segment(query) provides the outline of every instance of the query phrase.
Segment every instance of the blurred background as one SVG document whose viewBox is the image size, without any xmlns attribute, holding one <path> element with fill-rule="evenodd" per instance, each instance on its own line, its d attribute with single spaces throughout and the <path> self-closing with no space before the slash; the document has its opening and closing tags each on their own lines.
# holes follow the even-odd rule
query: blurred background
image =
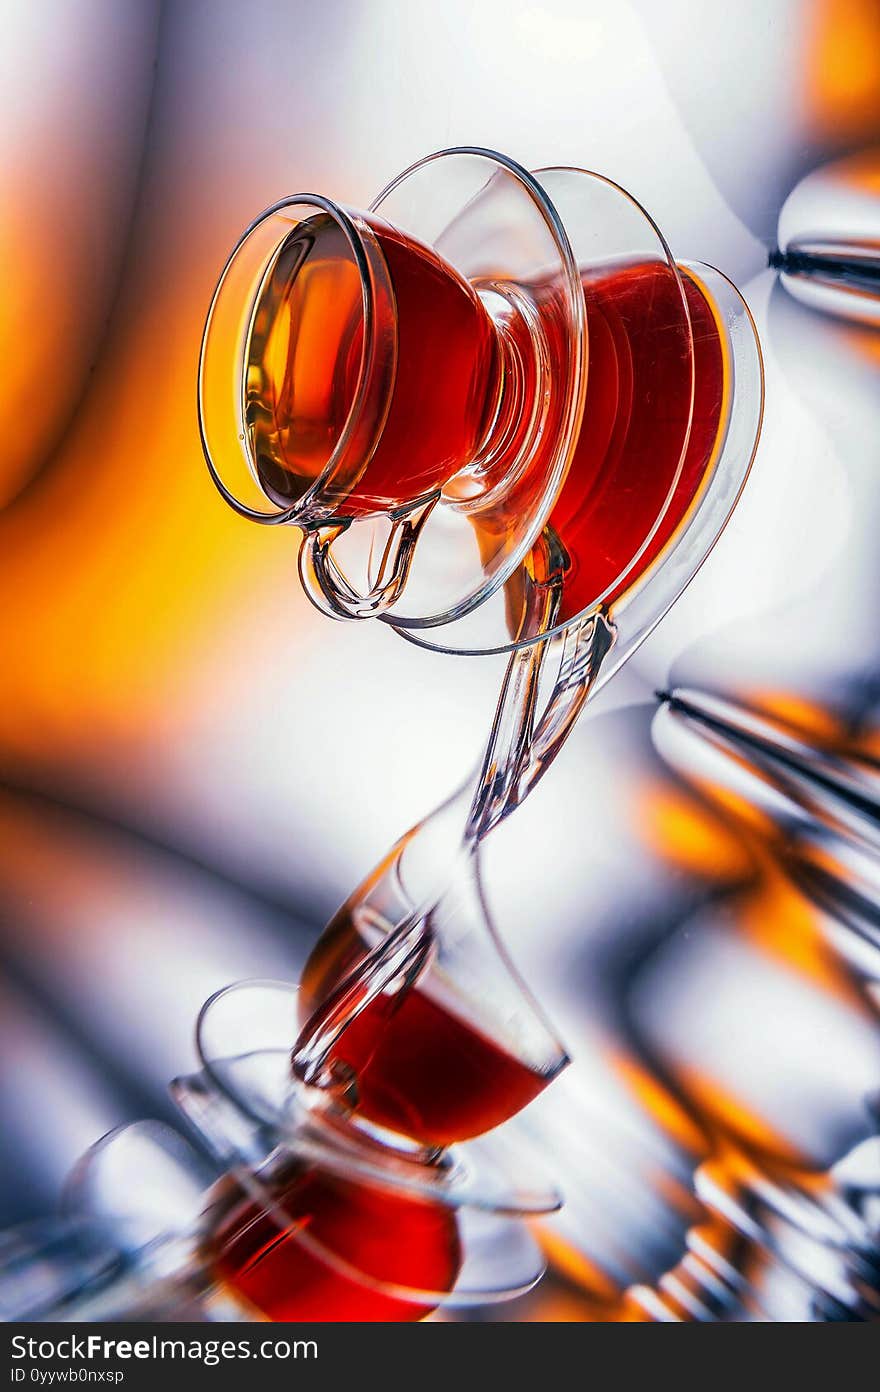
<svg viewBox="0 0 880 1392">
<path fill-rule="evenodd" d="M 500 1318 L 870 1318 L 880 1237 L 880 873 L 876 855 L 880 729 L 878 331 L 798 304 L 767 266 L 787 194 L 814 167 L 859 153 L 852 177 L 880 204 L 880 3 L 876 0 L 589 2 L 585 0 L 329 0 L 319 7 L 290 0 L 3 0 L 0 4 L 0 241 L 6 273 L 0 304 L 0 667 L 0 1224 L 52 1211 L 72 1160 L 107 1128 L 140 1116 L 172 1117 L 165 1083 L 194 1065 L 193 1018 L 207 994 L 240 976 L 295 977 L 324 922 L 395 838 L 459 784 L 479 753 L 496 700 L 504 659 L 443 657 L 408 645 L 380 625 L 329 624 L 311 608 L 296 582 L 296 535 L 239 521 L 217 497 L 201 460 L 194 379 L 204 315 L 222 262 L 244 226 L 271 200 L 308 189 L 363 207 L 397 171 L 430 150 L 462 142 L 499 148 L 529 167 L 571 163 L 599 170 L 628 187 L 656 218 L 677 256 L 714 262 L 742 287 L 759 325 L 767 364 L 767 426 L 749 486 L 725 536 L 678 606 L 580 724 L 553 774 L 487 845 L 488 888 L 499 927 L 576 1061 L 535 1106 L 526 1133 L 553 1163 L 569 1204 L 543 1231 L 551 1277 Z"/>
</svg>

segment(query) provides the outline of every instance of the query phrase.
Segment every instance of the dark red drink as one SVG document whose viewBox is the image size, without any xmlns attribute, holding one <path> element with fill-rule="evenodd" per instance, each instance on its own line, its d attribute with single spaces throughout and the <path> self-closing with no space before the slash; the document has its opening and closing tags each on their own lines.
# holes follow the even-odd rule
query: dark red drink
<svg viewBox="0 0 880 1392">
<path fill-rule="evenodd" d="M 691 323 L 689 327 L 679 281 L 668 264 L 654 260 L 581 273 L 588 318 L 588 375 L 583 421 L 569 470 L 547 524 L 565 558 L 562 598 L 556 621 L 570 620 L 602 597 L 608 605 L 644 574 L 686 516 L 713 461 L 721 427 L 725 389 L 724 352 L 713 309 L 694 281 L 682 276 Z M 490 555 L 515 518 L 536 508 L 548 464 L 538 451 L 529 467 L 495 507 L 472 517 L 482 549 Z M 551 354 L 561 326 L 554 288 L 535 292 Z M 517 633 L 521 609 L 520 579 L 515 576 L 508 594 L 511 628 Z M 540 552 L 535 552 L 534 573 L 546 573 Z"/>
<path fill-rule="evenodd" d="M 723 347 L 712 308 L 694 281 L 683 276 L 693 335 L 693 415 L 682 468 L 666 513 L 638 560 L 626 566 L 643 546 L 667 498 L 684 448 L 691 408 L 691 346 L 682 324 L 679 292 L 669 269 L 657 264 L 651 267 L 632 266 L 600 278 L 583 275 L 590 325 L 590 364 L 583 426 L 571 469 L 549 520 L 568 557 L 560 619 L 571 618 L 608 590 L 608 604 L 633 584 L 659 554 L 684 519 L 712 463 L 721 423 L 725 384 Z"/>
<path fill-rule="evenodd" d="M 568 476 L 549 520 L 569 559 L 561 619 L 573 616 L 610 587 L 610 598 L 621 592 L 629 563 L 644 545 L 676 479 L 694 402 L 694 424 L 683 472 L 663 524 L 624 582 L 628 586 L 659 552 L 687 511 L 705 472 L 719 427 L 724 381 L 722 345 L 711 307 L 693 281 L 683 278 L 694 332 L 691 338 L 678 278 L 668 264 L 659 260 L 582 270 L 588 325 L 588 379 L 583 423 Z M 486 553 L 497 551 L 498 538 L 535 510 L 542 494 L 558 421 L 547 419 L 526 464 L 521 459 L 506 489 L 503 482 L 526 436 L 538 382 L 529 325 L 515 314 L 505 313 L 502 337 L 475 291 L 437 252 L 370 216 L 393 293 L 398 363 L 375 450 L 341 485 L 323 482 L 340 517 L 405 506 L 446 488 L 448 495 L 474 501 L 503 484 L 490 508 L 470 512 Z M 346 425 L 357 391 L 364 338 L 362 282 L 346 237 L 334 219 L 324 213 L 302 221 L 285 244 L 257 304 L 247 352 L 246 419 L 259 478 L 269 495 L 283 506 L 296 501 L 321 478 Z M 568 331 L 557 281 L 523 286 L 540 319 L 549 361 L 563 361 L 561 335 Z M 505 445 L 488 452 L 484 466 L 452 483 L 480 454 L 490 434 Z"/>
<path fill-rule="evenodd" d="M 451 986 L 429 965 L 413 986 L 380 993 L 347 1026 L 329 1056 L 340 1077 L 352 1076 L 355 1084 L 348 1097 L 357 1115 L 436 1150 L 489 1131 L 515 1115 L 543 1090 L 553 1075 L 531 1068 L 467 1017 Z M 345 906 L 328 925 L 309 959 L 300 984 L 300 1017 L 304 1036 L 314 1028 L 315 1014 L 347 974 L 358 969 L 370 949 Z"/>
<path fill-rule="evenodd" d="M 498 400 L 499 380 L 495 331 L 485 308 L 471 286 L 431 249 L 373 217 L 368 218 L 386 264 L 396 306 L 397 362 L 387 414 L 375 451 L 337 502 L 339 515 L 351 516 L 398 506 L 433 494 L 472 460 L 483 438 Z M 247 351 L 246 414 L 252 452 L 263 489 L 282 506 L 297 501 L 321 476 L 339 439 L 356 396 L 364 338 L 362 284 L 352 251 L 339 225 L 327 214 L 303 220 L 286 243 L 259 298 Z"/>
<path fill-rule="evenodd" d="M 262 1180 L 274 1206 L 259 1201 L 230 1176 L 215 1190 L 216 1204 L 209 1214 L 210 1232 L 204 1247 L 215 1276 L 272 1321 L 415 1321 L 430 1313 L 437 1302 L 404 1299 L 390 1287 L 421 1292 L 449 1293 L 457 1280 L 462 1258 L 455 1212 L 429 1200 L 344 1179 L 316 1166 L 300 1164 L 290 1159 L 268 1180 Z M 297 1235 L 301 1230 L 315 1245 L 311 1250 Z"/>
</svg>

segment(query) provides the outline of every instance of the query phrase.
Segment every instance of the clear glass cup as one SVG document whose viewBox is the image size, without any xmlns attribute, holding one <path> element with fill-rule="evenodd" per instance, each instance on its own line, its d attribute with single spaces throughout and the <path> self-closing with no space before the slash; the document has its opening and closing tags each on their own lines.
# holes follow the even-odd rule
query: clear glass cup
<svg viewBox="0 0 880 1392">
<path fill-rule="evenodd" d="M 311 598 L 334 616 L 364 617 L 391 609 L 412 582 L 412 565 L 430 532 L 449 571 L 420 598 L 420 621 L 437 622 L 477 605 L 515 570 L 540 532 L 542 519 L 565 473 L 583 402 L 585 336 L 583 299 L 570 248 L 552 204 L 536 180 L 512 160 L 489 151 L 464 148 L 436 154 L 404 171 L 367 212 L 354 212 L 318 195 L 297 195 L 269 207 L 244 233 L 223 271 L 208 315 L 199 368 L 200 423 L 208 467 L 225 500 L 243 516 L 265 524 L 292 523 L 302 528 L 301 571 Z M 448 496 L 487 490 L 527 479 L 531 504 L 481 551 Z"/>
<path fill-rule="evenodd" d="M 172 1088 L 209 1161 L 172 1129 L 159 1123 L 139 1122 L 108 1134 L 80 1160 L 66 1189 L 67 1227 L 88 1237 L 91 1252 L 100 1234 L 102 1265 L 75 1264 L 70 1242 L 49 1279 L 37 1262 L 46 1260 L 46 1244 L 31 1247 L 32 1295 L 19 1304 L 33 1318 L 57 1318 L 66 1304 L 72 1318 L 162 1318 L 188 1310 L 228 1319 L 400 1321 L 421 1319 L 442 1304 L 464 1305 L 511 1298 L 530 1289 L 543 1270 L 542 1254 L 520 1219 L 466 1203 L 443 1186 L 407 1185 L 391 1168 L 362 1160 L 352 1139 L 323 1132 L 305 1115 L 295 1130 L 288 1111 L 280 1130 L 240 1109 L 229 1091 L 216 1088 L 206 1073 L 175 1081 Z M 13 1273 L 22 1291 L 20 1259 Z"/>
<path fill-rule="evenodd" d="M 311 955 L 301 979 L 298 1002 L 299 1036 L 293 1050 L 293 1073 L 304 1082 L 324 1088 L 353 1121 L 417 1146 L 429 1155 L 495 1130 L 532 1102 L 569 1062 L 567 1053 L 511 961 L 491 921 L 479 879 L 479 864 L 465 830 L 472 791 L 470 786 L 407 834 L 332 918 Z"/>
<path fill-rule="evenodd" d="M 206 1107 L 204 1088 L 184 1079 L 174 1087 L 183 1110 L 197 1109 L 199 1129 L 206 1134 L 216 1113 L 222 1128 L 232 1113 L 257 1129 L 267 1127 L 294 1151 L 344 1175 L 358 1175 L 406 1193 L 438 1200 L 451 1207 L 517 1216 L 555 1211 L 562 1200 L 544 1165 L 519 1162 L 514 1142 L 498 1148 L 494 1135 L 472 1140 L 517 1110 L 509 1097 L 500 1104 L 491 1087 L 498 1074 L 468 1077 L 462 1063 L 500 1060 L 514 1074 L 530 1071 L 522 1056 L 533 1062 L 534 1083 L 517 1101 L 522 1106 L 568 1059 L 496 941 L 481 968 L 497 1007 L 503 1001 L 520 1015 L 507 1021 L 503 1045 L 481 1031 L 498 1025 L 490 1005 L 476 1027 L 455 1015 L 456 1000 L 449 1001 L 439 1031 L 418 1035 L 422 1053 L 396 1073 L 401 1035 L 417 1036 L 409 1023 L 414 1013 L 421 1024 L 421 1000 L 409 999 L 419 973 L 400 984 L 400 971 L 407 972 L 407 951 L 397 952 L 391 933 L 367 949 L 355 952 L 343 989 L 328 1004 L 314 986 L 307 1002 L 302 999 L 309 986 L 270 981 L 240 981 L 214 995 L 203 1008 L 197 1026 L 197 1045 L 213 1107 Z M 371 1068 L 348 1064 L 340 1056 L 356 1043 L 348 1030 L 370 1030 L 376 1046 Z M 372 1108 L 366 1077 L 377 1093 L 390 1064 L 393 1096 L 390 1111 Z M 441 1133 L 430 1124 L 438 1118 L 478 1122 Z M 394 997 L 404 1013 L 389 1032 L 386 1004 Z M 485 951 L 483 918 L 472 926 L 478 940 L 470 960 Z M 362 1107 L 354 1085 L 360 1073 L 367 1107 Z M 498 986 L 497 954 L 507 970 Z M 383 893 L 374 880 L 374 906 Z M 434 874 L 443 861 L 431 863 Z M 347 997 L 349 985 L 358 999 Z M 536 1071 L 543 1064 L 547 1078 Z"/>
<path fill-rule="evenodd" d="M 414 643 L 460 654 L 535 649 L 511 664 L 495 726 L 515 730 L 531 767 L 545 769 L 587 697 L 616 671 L 674 602 L 716 542 L 744 485 L 757 445 L 763 409 L 763 369 L 753 320 L 735 287 L 713 268 L 675 261 L 657 226 L 632 196 L 602 176 L 568 167 L 526 172 L 492 151 L 445 151 L 411 167 L 378 196 L 367 215 L 348 214 L 323 200 L 288 200 L 257 219 L 230 259 L 209 314 L 201 361 L 201 420 L 209 466 L 228 501 L 256 521 L 296 523 L 304 529 L 299 572 L 310 598 L 334 617 L 376 615 Z M 390 370 L 356 480 L 343 468 L 338 488 L 332 481 L 347 444 L 295 504 L 268 513 L 244 502 L 248 487 L 266 501 L 248 413 L 255 324 L 279 303 L 264 287 L 276 275 L 289 284 L 290 236 L 299 245 L 313 209 L 338 219 L 337 242 L 347 239 L 351 277 L 360 283 L 365 332 L 358 386 L 384 341 L 376 325 L 384 314 L 392 337 L 410 333 L 406 320 L 428 325 L 442 298 L 384 258 L 376 229 L 390 245 L 417 248 L 420 268 L 429 259 L 446 293 L 457 283 L 472 333 L 481 313 L 492 319 L 501 384 L 487 450 L 452 452 L 433 412 L 445 418 L 438 367 L 428 367 L 427 407 L 416 424 L 402 407 L 407 441 L 427 446 L 446 477 L 435 492 L 402 499 L 398 490 L 412 464 L 393 419 L 412 384 Z M 552 695 L 539 719 L 533 693 L 558 655 Z M 295 387 L 301 377 L 286 351 L 279 379 Z M 376 468 L 386 485 L 396 473 L 395 490 L 366 488 Z M 314 301 L 319 324 L 333 296 Z M 540 420 L 526 407 L 544 401 Z M 437 345 L 426 328 L 426 355 Z"/>
</svg>

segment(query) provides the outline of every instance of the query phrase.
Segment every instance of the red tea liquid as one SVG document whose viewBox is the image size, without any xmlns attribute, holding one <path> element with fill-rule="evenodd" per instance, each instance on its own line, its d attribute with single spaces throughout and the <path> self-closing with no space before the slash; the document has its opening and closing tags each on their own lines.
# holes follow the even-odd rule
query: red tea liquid
<svg viewBox="0 0 880 1392">
<path fill-rule="evenodd" d="M 668 267 L 659 266 L 632 266 L 599 279 L 584 277 L 590 336 L 590 361 L 584 421 L 572 466 L 548 521 L 569 557 L 559 620 L 572 618 L 607 591 L 609 604 L 644 574 L 683 521 L 712 463 L 722 421 L 725 387 L 725 363 L 722 343 L 711 305 L 693 280 L 683 277 L 692 330 L 692 344 L 682 324 L 680 293 Z M 663 518 L 638 560 L 628 567 L 647 539 L 668 496 L 687 440 L 680 474 Z M 691 416 L 691 359 L 693 363 L 693 411 Z"/>
<path fill-rule="evenodd" d="M 364 1119 L 432 1148 L 441 1148 L 487 1132 L 512 1117 L 536 1097 L 550 1081 L 550 1075 L 531 1069 L 446 1004 L 433 982 L 430 966 L 416 984 L 406 989 L 382 993 L 369 1003 L 344 1031 L 329 1058 L 353 1074 L 356 1082 L 355 1112 Z M 331 922 L 308 960 L 300 985 L 301 1023 L 306 1023 L 344 977 L 361 962 L 369 949 L 345 907 Z"/>
<path fill-rule="evenodd" d="M 419 1292 L 450 1292 L 457 1278 L 462 1258 L 455 1212 L 426 1200 L 346 1180 L 318 1168 L 289 1162 L 267 1185 L 277 1207 L 270 1210 L 249 1195 L 231 1178 L 221 1182 L 206 1247 L 215 1276 L 272 1321 L 416 1321 L 435 1309 L 435 1303 L 420 1304 L 371 1286 L 370 1280 Z M 364 1274 L 362 1280 L 337 1268 L 308 1249 L 295 1235 L 300 1228 L 348 1266 Z"/>
<path fill-rule="evenodd" d="M 289 238 L 262 293 L 248 347 L 246 417 L 256 471 L 267 494 L 283 506 L 298 500 L 323 472 L 344 429 L 357 390 L 364 336 L 361 280 L 345 235 L 331 216 L 321 215 L 303 221 Z M 481 443 L 497 401 L 499 385 L 495 331 L 483 305 L 469 284 L 432 250 L 375 218 L 369 218 L 387 265 L 397 307 L 398 361 L 388 414 L 375 452 L 338 506 L 339 515 L 352 516 L 430 496 L 471 460 Z"/>
<path fill-rule="evenodd" d="M 589 363 L 585 412 L 573 463 L 549 522 L 569 556 L 561 620 L 572 617 L 610 588 L 610 600 L 636 579 L 667 542 L 698 491 L 719 427 L 724 381 L 723 351 L 712 310 L 696 285 L 685 276 L 685 290 L 693 326 L 692 340 L 678 279 L 666 262 L 650 261 L 582 271 L 588 322 Z M 476 292 L 435 251 L 370 217 L 391 280 L 397 309 L 398 359 L 388 413 L 375 451 L 337 504 L 338 515 L 350 516 L 414 502 L 443 488 L 475 459 L 494 419 L 503 375 L 497 331 Z M 248 348 L 246 414 L 253 456 L 263 488 L 282 506 L 297 500 L 320 478 L 344 429 L 357 390 L 364 333 L 361 281 L 345 235 L 328 214 L 305 220 L 289 238 L 261 295 Z M 486 493 L 504 476 L 524 433 L 537 386 L 527 325 L 514 317 L 505 333 L 523 367 L 514 386 L 508 376 L 501 398 L 511 409 L 506 448 L 481 482 Z M 498 537 L 536 507 L 545 483 L 548 445 L 538 444 L 531 462 L 492 510 L 472 515 L 482 545 L 495 551 Z M 526 287 L 542 321 L 551 361 L 561 359 L 561 336 L 566 330 L 557 281 Z M 624 577 L 670 495 L 687 438 L 693 400 L 694 422 L 683 471 L 667 516 L 643 556 Z M 548 420 L 542 438 L 552 441 L 555 422 Z M 469 480 L 465 490 L 470 498 L 481 485 Z"/>
<path fill-rule="evenodd" d="M 723 347 L 712 308 L 694 281 L 682 277 L 691 323 L 689 328 L 679 281 L 669 265 L 657 261 L 628 264 L 581 273 L 588 318 L 588 377 L 582 425 L 568 473 L 547 523 L 566 555 L 559 621 L 567 621 L 604 596 L 609 605 L 643 574 L 684 519 L 711 465 L 722 422 L 725 383 Z M 540 454 L 493 511 L 472 517 L 482 549 L 490 555 L 497 547 L 498 534 L 508 529 L 513 519 L 536 509 L 548 463 Z M 553 286 L 535 291 L 551 353 L 561 325 Z M 517 632 L 520 584 L 516 578 L 508 592 L 510 623 Z M 536 551 L 534 573 L 542 574 L 541 553 Z M 651 535 L 665 506 L 662 522 Z"/>
</svg>

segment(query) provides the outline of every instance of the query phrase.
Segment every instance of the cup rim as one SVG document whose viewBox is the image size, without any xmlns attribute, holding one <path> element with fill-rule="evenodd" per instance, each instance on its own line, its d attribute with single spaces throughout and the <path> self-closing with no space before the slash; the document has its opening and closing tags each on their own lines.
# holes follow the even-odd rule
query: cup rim
<svg viewBox="0 0 880 1392">
<path fill-rule="evenodd" d="M 384 256 L 369 225 L 352 210 L 323 195 L 307 192 L 289 195 L 264 208 L 245 228 L 227 257 L 213 292 L 201 338 L 197 379 L 197 404 L 200 438 L 209 474 L 222 497 L 238 515 L 263 525 L 294 524 L 312 527 L 334 514 L 331 504 L 320 500 L 328 488 L 339 484 L 347 464 L 351 469 L 353 440 L 365 428 L 371 440 L 360 445 L 362 455 L 353 462 L 363 471 L 378 441 L 389 408 L 397 355 L 396 302 Z M 346 419 L 320 474 L 293 504 L 270 511 L 255 508 L 239 499 L 226 484 L 212 454 L 205 405 L 205 378 L 211 326 L 231 268 L 252 236 L 272 218 L 299 207 L 319 210 L 332 218 L 346 238 L 360 281 L 363 340 L 356 387 Z M 296 218 L 279 236 L 262 271 L 246 316 L 248 327 L 236 349 L 242 353 L 251 337 L 254 311 L 263 289 L 288 238 L 305 218 Z M 236 376 L 241 417 L 238 438 L 245 462 L 260 491 L 271 501 L 258 477 L 246 435 L 243 416 L 244 375 L 239 366 Z"/>
</svg>

